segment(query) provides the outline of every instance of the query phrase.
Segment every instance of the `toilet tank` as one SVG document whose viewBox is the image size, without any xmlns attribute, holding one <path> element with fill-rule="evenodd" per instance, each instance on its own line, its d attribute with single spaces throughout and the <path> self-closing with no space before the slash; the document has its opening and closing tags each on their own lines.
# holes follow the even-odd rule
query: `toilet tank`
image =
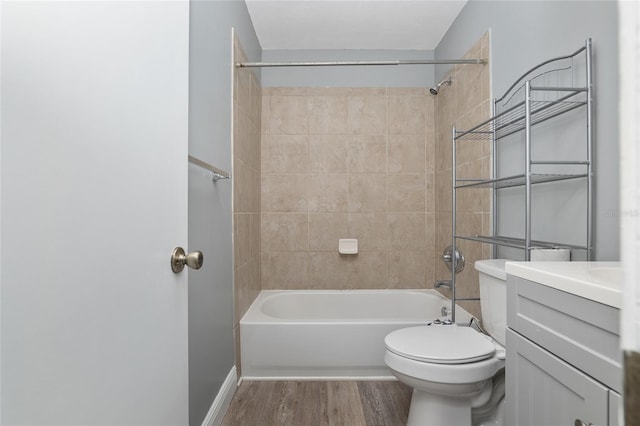
<svg viewBox="0 0 640 426">
<path fill-rule="evenodd" d="M 482 324 L 485 330 L 497 341 L 504 346 L 505 345 L 506 323 L 506 284 L 505 259 L 490 259 L 476 261 L 474 266 L 479 273 L 479 279 L 480 299 L 482 318 Z"/>
</svg>

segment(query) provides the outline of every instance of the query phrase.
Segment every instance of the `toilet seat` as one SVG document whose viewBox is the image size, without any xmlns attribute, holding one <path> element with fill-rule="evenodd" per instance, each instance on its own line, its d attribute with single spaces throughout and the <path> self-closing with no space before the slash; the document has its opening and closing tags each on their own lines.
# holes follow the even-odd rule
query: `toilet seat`
<svg viewBox="0 0 640 426">
<path fill-rule="evenodd" d="M 492 357 L 496 351 L 496 346 L 491 339 L 468 327 L 460 327 L 453 325 L 445 326 L 423 326 L 411 327 L 397 330 L 385 336 L 385 345 L 388 351 L 402 357 L 417 361 L 438 364 L 462 364 L 478 362 Z"/>
</svg>

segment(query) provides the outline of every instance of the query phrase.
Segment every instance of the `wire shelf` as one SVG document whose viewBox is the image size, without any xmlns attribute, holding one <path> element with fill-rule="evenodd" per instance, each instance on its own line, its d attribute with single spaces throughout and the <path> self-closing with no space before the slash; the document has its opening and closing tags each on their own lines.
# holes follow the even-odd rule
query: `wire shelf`
<svg viewBox="0 0 640 426">
<path fill-rule="evenodd" d="M 517 175 L 493 179 L 482 180 L 474 179 L 456 179 L 456 184 L 455 189 L 468 188 L 486 188 L 497 189 L 521 186 L 526 184 L 526 174 L 521 174 Z M 584 173 L 580 174 L 531 174 L 531 183 L 536 184 L 566 180 L 568 180 L 588 177 L 588 174 Z"/>
<path fill-rule="evenodd" d="M 523 101 L 498 114 L 494 117 L 468 130 L 460 131 L 456 131 L 455 140 L 491 140 L 495 131 L 495 136 L 496 140 L 524 130 L 526 122 L 525 106 L 525 102 Z M 568 93 L 556 100 L 531 100 L 531 126 L 535 125 L 583 106 L 587 104 L 587 88 L 573 88 L 569 89 L 553 88 Z M 531 91 L 547 92 L 550 88 L 543 87 L 535 88 L 531 87 Z"/>
<path fill-rule="evenodd" d="M 464 235 L 456 235 L 455 238 L 465 240 L 514 248 L 521 249 L 554 249 L 563 248 L 575 250 L 589 250 L 589 248 L 585 246 L 562 243 L 532 240 L 531 245 L 527 248 L 525 239 L 503 236 L 497 236 L 493 237 L 489 236 L 475 235 L 470 236 Z"/>
</svg>

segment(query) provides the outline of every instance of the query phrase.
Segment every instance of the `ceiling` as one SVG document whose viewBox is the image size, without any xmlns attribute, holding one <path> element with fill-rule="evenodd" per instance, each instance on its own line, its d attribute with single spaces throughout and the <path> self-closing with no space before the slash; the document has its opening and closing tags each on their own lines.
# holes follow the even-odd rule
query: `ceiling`
<svg viewBox="0 0 640 426">
<path fill-rule="evenodd" d="M 245 0 L 260 43 L 263 50 L 372 49 L 417 50 L 434 50 L 464 5 L 467 0 Z"/>
</svg>

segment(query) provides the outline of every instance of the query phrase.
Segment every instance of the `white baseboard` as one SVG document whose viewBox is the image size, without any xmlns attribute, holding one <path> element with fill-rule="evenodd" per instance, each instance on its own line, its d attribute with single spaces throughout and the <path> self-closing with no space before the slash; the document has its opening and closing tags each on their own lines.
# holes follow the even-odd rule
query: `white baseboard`
<svg viewBox="0 0 640 426">
<path fill-rule="evenodd" d="M 223 383 L 204 420 L 203 421 L 202 426 L 220 426 L 232 399 L 237 386 L 237 374 L 236 367 L 234 365 Z"/>
</svg>

